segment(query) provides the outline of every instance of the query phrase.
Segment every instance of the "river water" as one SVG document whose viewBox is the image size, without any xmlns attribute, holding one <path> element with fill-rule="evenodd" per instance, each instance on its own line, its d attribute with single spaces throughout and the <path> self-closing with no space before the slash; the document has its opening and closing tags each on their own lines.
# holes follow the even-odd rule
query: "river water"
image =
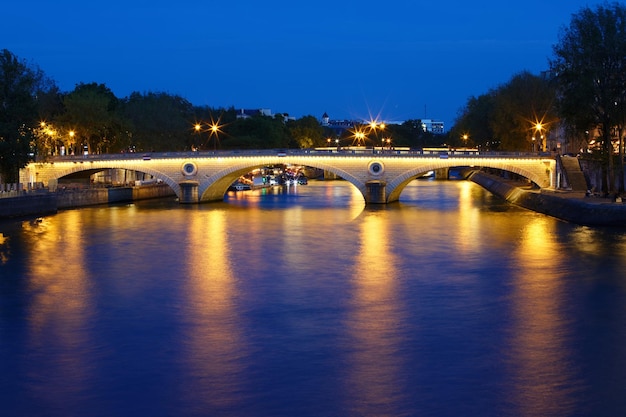
<svg viewBox="0 0 626 417">
<path fill-rule="evenodd" d="M 626 414 L 626 231 L 580 227 L 509 205 L 468 181 L 417 181 L 409 184 L 396 205 L 366 207 L 358 191 L 346 182 L 312 182 L 305 186 L 228 194 L 224 202 L 183 207 L 174 200 L 156 200 L 127 205 L 69 210 L 35 221 L 7 221 L 0 223 L 0 409 L 3 416 L 569 416 L 617 416 Z"/>
</svg>

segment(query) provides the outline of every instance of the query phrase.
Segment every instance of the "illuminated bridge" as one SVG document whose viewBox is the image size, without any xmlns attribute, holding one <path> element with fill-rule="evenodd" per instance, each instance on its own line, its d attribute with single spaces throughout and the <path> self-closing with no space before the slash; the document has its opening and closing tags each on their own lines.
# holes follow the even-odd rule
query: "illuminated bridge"
<svg viewBox="0 0 626 417">
<path fill-rule="evenodd" d="M 442 171 L 457 167 L 492 168 L 511 172 L 523 176 L 542 188 L 556 188 L 557 181 L 556 162 L 555 157 L 534 154 L 449 152 L 425 153 L 420 151 L 364 150 L 335 150 L 331 151 L 301 150 L 278 151 L 272 150 L 164 153 L 134 154 L 136 153 L 92 155 L 54 158 L 47 162 L 33 162 L 20 171 L 21 183 L 41 183 L 50 187 L 64 177 L 82 175 L 88 176 L 107 169 L 121 169 L 132 170 L 148 174 L 169 185 L 177 195 L 181 203 L 194 203 L 223 200 L 229 186 L 241 176 L 259 168 L 283 164 L 313 167 L 332 173 L 352 183 L 362 194 L 367 203 L 387 203 L 397 201 L 404 187 L 412 180 L 430 171 Z"/>
</svg>

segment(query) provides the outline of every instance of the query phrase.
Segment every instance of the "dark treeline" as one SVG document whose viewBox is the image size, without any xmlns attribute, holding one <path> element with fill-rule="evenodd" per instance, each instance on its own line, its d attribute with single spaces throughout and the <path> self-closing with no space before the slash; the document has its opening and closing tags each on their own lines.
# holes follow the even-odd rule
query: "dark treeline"
<svg viewBox="0 0 626 417">
<path fill-rule="evenodd" d="M 605 193 L 624 190 L 624 129 L 626 125 L 626 33 L 626 6 L 617 2 L 592 7 L 585 7 L 573 15 L 569 26 L 561 30 L 558 43 L 553 46 L 553 57 L 548 60 L 549 68 L 539 76 L 524 72 L 517 74 L 507 83 L 476 97 L 471 97 L 460 112 L 454 127 L 450 133 L 450 137 L 467 137 L 468 141 L 484 149 L 512 151 L 550 151 L 575 154 L 581 157 L 594 160 L 602 167 L 603 189 Z"/>
<path fill-rule="evenodd" d="M 41 69 L 20 59 L 8 50 L 2 50 L 0 56 L 0 136 L 0 181 L 13 182 L 17 180 L 20 168 L 31 160 L 45 160 L 51 156 L 101 153 L 209 150 L 324 147 L 328 145 L 349 146 L 355 144 L 355 132 L 364 130 L 365 136 L 358 142 L 370 146 L 409 146 L 414 147 L 440 145 L 445 141 L 442 137 L 422 131 L 420 120 L 410 120 L 402 125 L 389 126 L 384 132 L 363 129 L 366 125 L 338 133 L 321 125 L 315 116 L 305 116 L 298 119 L 290 118 L 288 114 L 265 115 L 261 112 L 248 117 L 240 117 L 237 109 L 194 105 L 181 96 L 162 92 L 133 92 L 127 97 L 119 98 L 104 84 L 79 82 L 71 92 L 61 92 L 53 80 L 47 78 Z"/>
</svg>

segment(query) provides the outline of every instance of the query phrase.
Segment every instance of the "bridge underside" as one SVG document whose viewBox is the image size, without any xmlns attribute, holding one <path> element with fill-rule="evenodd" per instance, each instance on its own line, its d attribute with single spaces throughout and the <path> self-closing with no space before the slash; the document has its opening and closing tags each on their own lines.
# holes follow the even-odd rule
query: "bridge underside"
<svg viewBox="0 0 626 417">
<path fill-rule="evenodd" d="M 200 157 L 133 159 L 129 160 L 101 159 L 61 161 L 46 163 L 31 163 L 20 173 L 21 183 L 43 182 L 47 187 L 65 179 L 83 179 L 107 169 L 129 170 L 146 174 L 170 186 L 178 197 L 181 203 L 196 203 L 223 200 L 229 186 L 241 176 L 261 167 L 284 165 L 308 166 L 329 172 L 353 184 L 361 193 L 367 204 L 384 204 L 397 201 L 402 191 L 409 182 L 431 171 L 438 172 L 438 176 L 445 175 L 452 167 L 468 171 L 482 168 L 491 168 L 509 172 L 527 179 L 541 188 L 555 188 L 555 160 L 550 158 L 480 158 L 474 157 L 445 159 L 370 155 L 348 156 L 313 156 L 296 154 L 287 156 Z"/>
</svg>

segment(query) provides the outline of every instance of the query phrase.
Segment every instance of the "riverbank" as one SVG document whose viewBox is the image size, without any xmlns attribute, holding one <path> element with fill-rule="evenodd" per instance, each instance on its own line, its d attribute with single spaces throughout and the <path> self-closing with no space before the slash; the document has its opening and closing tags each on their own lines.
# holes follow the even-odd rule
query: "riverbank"
<svg viewBox="0 0 626 417">
<path fill-rule="evenodd" d="M 175 195 L 170 186 L 163 184 L 156 184 L 147 186 L 127 187 L 95 188 L 76 188 L 58 189 L 52 193 L 41 189 L 35 192 L 25 192 L 20 195 L 0 198 L 0 218 L 15 218 L 53 214 L 61 210 L 88 206 L 130 202 L 134 201 L 173 196 Z"/>
<path fill-rule="evenodd" d="M 608 198 L 590 197 L 581 192 L 576 192 L 556 190 L 535 190 L 517 181 L 513 181 L 479 171 L 475 171 L 468 176 L 468 180 L 472 181 L 498 196 L 513 204 L 572 223 L 590 226 L 609 226 L 626 227 L 626 205 L 622 202 L 615 202 Z"/>
</svg>

